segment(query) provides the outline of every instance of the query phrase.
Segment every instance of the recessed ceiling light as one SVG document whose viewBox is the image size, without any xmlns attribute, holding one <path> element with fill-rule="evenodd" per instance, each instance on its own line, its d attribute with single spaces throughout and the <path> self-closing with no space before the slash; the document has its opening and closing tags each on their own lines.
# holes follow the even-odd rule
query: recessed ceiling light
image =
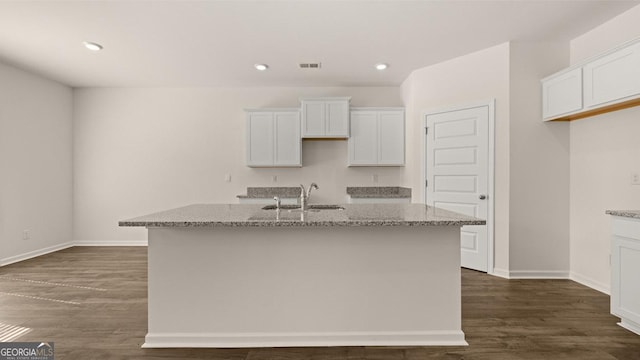
<svg viewBox="0 0 640 360">
<path fill-rule="evenodd" d="M 99 44 L 91 42 L 86 42 L 86 41 L 83 43 L 86 48 L 92 51 L 99 51 L 103 49 L 103 47 Z"/>
<path fill-rule="evenodd" d="M 384 70 L 388 68 L 388 65 L 384 63 L 378 63 L 380 64 L 376 64 L 375 67 L 378 70 Z"/>
<path fill-rule="evenodd" d="M 268 69 L 268 65 L 264 64 L 255 64 L 254 66 L 256 69 L 260 71 L 264 71 Z"/>
</svg>

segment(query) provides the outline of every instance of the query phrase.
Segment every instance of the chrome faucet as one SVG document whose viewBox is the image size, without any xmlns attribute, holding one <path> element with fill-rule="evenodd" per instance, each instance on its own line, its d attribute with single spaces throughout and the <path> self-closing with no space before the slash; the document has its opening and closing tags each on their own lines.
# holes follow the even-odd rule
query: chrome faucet
<svg viewBox="0 0 640 360">
<path fill-rule="evenodd" d="M 308 207 L 308 202 L 311 191 L 311 190 L 315 188 L 316 190 L 320 188 L 318 186 L 316 183 L 312 183 L 308 186 L 310 187 L 305 191 L 305 187 L 301 184 L 300 186 L 301 190 L 300 199 L 301 205 L 301 209 L 302 211 L 306 211 Z"/>
<path fill-rule="evenodd" d="M 281 201 L 280 197 L 276 196 L 275 195 L 273 199 L 276 201 L 276 209 L 279 211 L 281 207 Z"/>
</svg>

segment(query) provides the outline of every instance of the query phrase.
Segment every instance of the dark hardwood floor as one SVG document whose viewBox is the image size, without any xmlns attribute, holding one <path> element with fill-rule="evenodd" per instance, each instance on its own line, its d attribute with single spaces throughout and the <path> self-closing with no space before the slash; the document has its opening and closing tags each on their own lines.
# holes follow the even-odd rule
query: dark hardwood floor
<svg viewBox="0 0 640 360">
<path fill-rule="evenodd" d="M 146 331 L 146 247 L 76 247 L 0 268 L 0 339 L 9 334 L 24 333 L 14 341 L 55 341 L 56 359 L 84 360 L 115 359 L 235 359 L 447 359 L 518 360 L 523 359 L 640 360 L 640 337 L 616 325 L 617 319 L 609 314 L 609 296 L 568 280 L 507 280 L 463 269 L 463 328 L 470 346 L 464 347 L 343 347 L 321 348 L 211 349 L 141 349 Z"/>
</svg>

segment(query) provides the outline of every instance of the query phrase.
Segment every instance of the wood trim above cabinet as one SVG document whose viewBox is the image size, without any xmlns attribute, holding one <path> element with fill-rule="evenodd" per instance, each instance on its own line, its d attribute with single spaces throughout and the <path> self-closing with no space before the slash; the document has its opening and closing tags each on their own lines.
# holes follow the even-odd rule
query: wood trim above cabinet
<svg viewBox="0 0 640 360">
<path fill-rule="evenodd" d="M 640 98 L 636 98 L 630 100 L 619 103 L 617 103 L 606 106 L 568 115 L 553 119 L 547 121 L 570 121 L 577 120 L 598 115 L 611 112 L 633 107 L 640 105 Z"/>
<path fill-rule="evenodd" d="M 640 105 L 640 37 L 609 50 L 542 79 L 542 111 L 543 121 L 570 121 L 602 114 Z"/>
</svg>

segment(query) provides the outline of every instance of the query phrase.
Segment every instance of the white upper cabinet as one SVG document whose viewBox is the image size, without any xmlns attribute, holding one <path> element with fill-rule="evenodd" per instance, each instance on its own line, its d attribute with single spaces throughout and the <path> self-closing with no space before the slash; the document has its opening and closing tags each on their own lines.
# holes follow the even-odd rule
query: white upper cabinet
<svg viewBox="0 0 640 360">
<path fill-rule="evenodd" d="M 273 116 L 274 122 L 274 164 L 277 166 L 301 166 L 301 143 L 300 120 L 299 111 L 291 112 L 275 112 Z"/>
<path fill-rule="evenodd" d="M 577 68 L 554 77 L 545 79 L 542 84 L 543 88 L 543 119 L 550 119 L 582 109 L 583 105 L 582 93 L 583 89 L 582 82 L 582 68 Z"/>
<path fill-rule="evenodd" d="M 252 167 L 301 167 L 300 117 L 298 109 L 258 109 L 256 110 L 246 110 L 247 114 L 247 166 Z"/>
<path fill-rule="evenodd" d="M 622 101 L 628 98 L 635 97 L 640 94 L 640 42 L 595 60 L 589 63 L 584 66 L 584 85 L 585 107 L 592 107 L 602 105 L 609 103 Z"/>
<path fill-rule="evenodd" d="M 341 97 L 337 98 L 301 98 L 302 138 L 345 138 L 349 137 L 349 105 L 350 97 Z"/>
<path fill-rule="evenodd" d="M 543 120 L 572 120 L 633 106 L 640 105 L 640 39 L 639 39 L 579 64 L 550 76 L 542 80 L 542 90 Z"/>
<path fill-rule="evenodd" d="M 351 135 L 348 141 L 348 148 L 349 166 L 403 166 L 405 159 L 405 142 L 404 109 L 400 108 L 352 108 L 350 121 Z"/>
<path fill-rule="evenodd" d="M 352 111 L 350 120 L 351 128 L 351 136 L 348 141 L 349 165 L 377 165 L 378 159 L 377 152 L 378 142 L 377 112 L 373 111 Z"/>
</svg>

